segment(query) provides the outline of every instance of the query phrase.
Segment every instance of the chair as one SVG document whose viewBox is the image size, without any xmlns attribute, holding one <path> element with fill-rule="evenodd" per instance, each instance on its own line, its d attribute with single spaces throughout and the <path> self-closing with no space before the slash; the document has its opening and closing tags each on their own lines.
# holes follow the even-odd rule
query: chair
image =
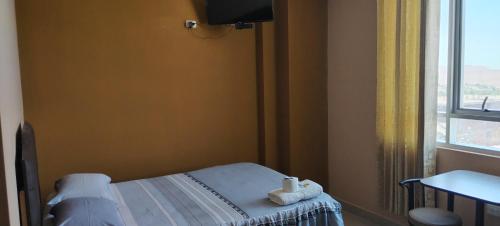
<svg viewBox="0 0 500 226">
<path fill-rule="evenodd" d="M 409 224 L 412 226 L 462 226 L 462 221 L 461 217 L 456 214 L 452 212 L 437 208 L 415 208 L 414 196 L 415 194 L 415 184 L 420 183 L 420 179 L 407 179 L 409 180 L 404 180 L 399 183 L 400 187 L 401 186 L 408 189 L 408 195 L 409 203 L 408 201 L 409 211 Z"/>
</svg>

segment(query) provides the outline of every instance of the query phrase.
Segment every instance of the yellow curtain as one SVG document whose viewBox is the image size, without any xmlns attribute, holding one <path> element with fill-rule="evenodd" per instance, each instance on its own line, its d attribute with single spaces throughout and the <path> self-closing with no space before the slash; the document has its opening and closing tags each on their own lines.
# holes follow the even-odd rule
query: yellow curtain
<svg viewBox="0 0 500 226">
<path fill-rule="evenodd" d="M 421 123 L 420 85 L 421 27 L 421 0 L 378 0 L 378 43 L 377 100 L 377 134 L 379 142 L 380 157 L 381 192 L 382 190 L 381 200 L 385 208 L 395 214 L 403 214 L 406 209 L 406 202 L 403 189 L 399 187 L 398 182 L 402 179 L 421 176 L 423 171 L 420 163 L 422 154 L 419 137 L 419 131 Z"/>
</svg>

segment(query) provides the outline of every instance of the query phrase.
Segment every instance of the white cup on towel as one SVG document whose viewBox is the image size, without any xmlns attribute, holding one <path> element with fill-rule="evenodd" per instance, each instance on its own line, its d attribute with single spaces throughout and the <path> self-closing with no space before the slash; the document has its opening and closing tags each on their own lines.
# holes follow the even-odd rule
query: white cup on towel
<svg viewBox="0 0 500 226">
<path fill-rule="evenodd" d="M 287 177 L 283 179 L 283 191 L 288 193 L 292 193 L 300 191 L 299 190 L 299 181 L 297 177 Z"/>
</svg>

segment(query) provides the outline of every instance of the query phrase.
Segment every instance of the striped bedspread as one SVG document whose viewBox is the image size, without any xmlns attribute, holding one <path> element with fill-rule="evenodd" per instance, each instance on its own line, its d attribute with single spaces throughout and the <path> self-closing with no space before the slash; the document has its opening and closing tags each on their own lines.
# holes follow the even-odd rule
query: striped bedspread
<svg viewBox="0 0 500 226">
<path fill-rule="evenodd" d="M 145 180 L 141 180 L 119 184 L 113 186 L 122 207 L 120 211 L 128 226 L 165 225 L 224 225 L 245 220 L 248 216 L 228 201 L 207 189 L 184 173 L 174 175 Z"/>
<path fill-rule="evenodd" d="M 314 199 L 283 207 L 274 204 L 267 199 L 267 192 L 278 187 L 284 175 L 259 165 L 247 163 L 215 167 L 187 173 L 171 175 L 162 177 L 112 184 L 112 188 L 120 205 L 119 210 L 127 226 L 208 225 L 299 225 L 303 226 L 314 225 L 343 225 L 340 209 L 340 204 L 326 194 Z"/>
</svg>

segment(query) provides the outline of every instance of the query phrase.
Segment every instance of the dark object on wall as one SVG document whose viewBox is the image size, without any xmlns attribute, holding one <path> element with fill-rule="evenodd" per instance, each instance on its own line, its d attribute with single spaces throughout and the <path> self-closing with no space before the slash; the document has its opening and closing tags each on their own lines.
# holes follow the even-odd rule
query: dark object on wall
<svg viewBox="0 0 500 226">
<path fill-rule="evenodd" d="M 18 192 L 24 191 L 26 211 L 28 220 L 28 226 L 42 226 L 42 213 L 41 202 L 40 187 L 38 173 L 38 169 L 36 151 L 34 132 L 32 126 L 28 123 L 24 123 L 19 129 L 17 133 L 16 152 L 16 170 L 18 186 Z"/>
<path fill-rule="evenodd" d="M 237 24 L 269 21 L 273 20 L 273 0 L 207 0 L 207 10 L 208 22 L 210 25 L 231 24 Z"/>
</svg>

